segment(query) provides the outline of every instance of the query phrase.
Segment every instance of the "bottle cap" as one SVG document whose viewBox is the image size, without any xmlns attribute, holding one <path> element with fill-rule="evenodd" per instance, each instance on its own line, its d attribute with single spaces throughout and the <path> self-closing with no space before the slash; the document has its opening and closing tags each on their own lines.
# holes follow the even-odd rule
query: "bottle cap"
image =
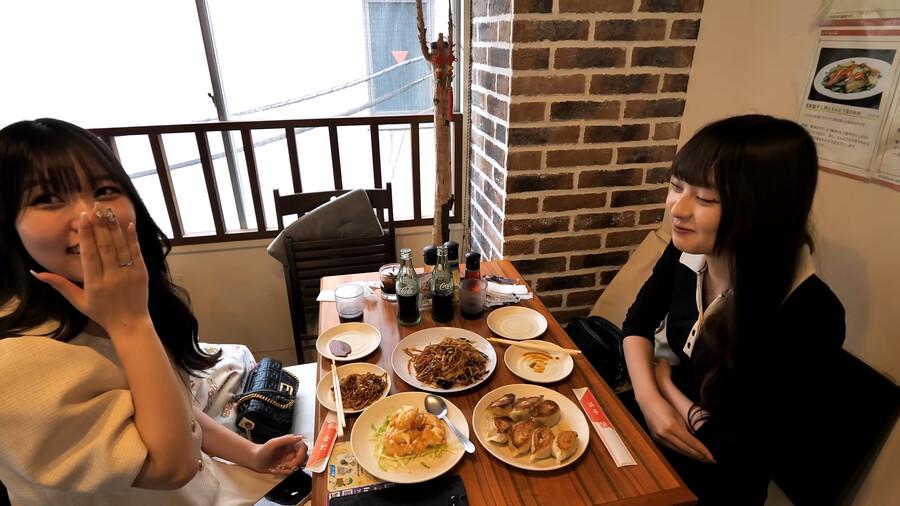
<svg viewBox="0 0 900 506">
<path fill-rule="evenodd" d="M 423 250 L 424 264 L 427 265 L 435 265 L 437 261 L 437 250 L 434 245 L 424 246 Z"/>
<path fill-rule="evenodd" d="M 472 251 L 465 254 L 466 270 L 480 270 L 481 255 L 477 252 Z"/>
<path fill-rule="evenodd" d="M 453 261 L 458 261 L 459 257 L 459 244 L 456 242 L 451 240 L 444 243 L 444 245 L 447 249 L 448 253 L 448 260 Z"/>
</svg>

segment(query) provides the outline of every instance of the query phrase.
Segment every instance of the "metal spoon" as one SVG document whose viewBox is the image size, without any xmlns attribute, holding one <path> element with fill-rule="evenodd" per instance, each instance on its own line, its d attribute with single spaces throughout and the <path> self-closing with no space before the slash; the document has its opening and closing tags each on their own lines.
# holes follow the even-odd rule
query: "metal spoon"
<svg viewBox="0 0 900 506">
<path fill-rule="evenodd" d="M 453 431 L 459 440 L 466 452 L 471 453 L 475 453 L 475 447 L 473 443 L 456 428 L 447 416 L 448 410 L 446 404 L 442 398 L 434 395 L 427 395 L 424 402 L 425 408 L 429 413 L 443 420 Z"/>
</svg>

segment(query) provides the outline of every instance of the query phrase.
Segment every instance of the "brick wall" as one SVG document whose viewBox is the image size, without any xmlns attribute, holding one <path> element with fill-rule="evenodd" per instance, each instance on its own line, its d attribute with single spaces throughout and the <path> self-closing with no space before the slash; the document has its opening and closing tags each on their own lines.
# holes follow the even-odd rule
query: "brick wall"
<svg viewBox="0 0 900 506">
<path fill-rule="evenodd" d="M 510 2 L 473 2 L 472 171 L 472 242 L 490 258 L 503 257 L 512 260 L 561 322 L 586 313 L 638 243 L 661 222 L 670 162 L 675 152 L 702 5 L 702 0 L 514 0 Z"/>
</svg>

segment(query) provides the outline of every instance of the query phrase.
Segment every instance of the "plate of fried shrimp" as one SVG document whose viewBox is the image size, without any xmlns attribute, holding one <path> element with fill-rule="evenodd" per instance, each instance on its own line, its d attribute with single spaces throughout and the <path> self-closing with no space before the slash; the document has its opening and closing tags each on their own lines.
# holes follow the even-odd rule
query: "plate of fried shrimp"
<svg viewBox="0 0 900 506">
<path fill-rule="evenodd" d="M 390 390 L 391 384 L 390 375 L 382 368 L 374 364 L 360 362 L 346 365 L 336 368 L 340 381 L 344 412 L 348 414 L 359 413 L 378 400 L 386 396 Z M 323 407 L 332 411 L 336 411 L 335 399 L 331 374 L 327 374 L 322 377 L 317 386 L 317 399 Z"/>
<path fill-rule="evenodd" d="M 448 327 L 437 327 L 414 332 L 399 342 L 394 348 L 391 361 L 395 373 L 405 382 L 418 389 L 438 393 L 448 393 L 466 390 L 479 385 L 489 377 L 496 367 L 497 359 L 493 346 L 481 336 L 468 330 Z"/>
</svg>

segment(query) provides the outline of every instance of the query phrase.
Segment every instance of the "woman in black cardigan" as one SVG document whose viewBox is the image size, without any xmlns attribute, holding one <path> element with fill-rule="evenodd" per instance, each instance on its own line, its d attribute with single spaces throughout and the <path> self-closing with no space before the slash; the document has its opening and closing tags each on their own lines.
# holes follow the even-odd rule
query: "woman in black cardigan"
<svg viewBox="0 0 900 506">
<path fill-rule="evenodd" d="M 679 474 L 703 504 L 763 504 L 771 476 L 803 470 L 791 468 L 798 462 L 828 457 L 827 437 L 839 407 L 828 406 L 829 371 L 844 341 L 844 310 L 839 300 L 815 273 L 810 254 L 813 245 L 808 225 L 817 179 L 818 165 L 814 142 L 805 130 L 794 122 L 760 115 L 747 115 L 720 120 L 701 129 L 675 156 L 667 205 L 672 217 L 673 238 L 630 309 L 623 325 L 625 355 L 640 416 Z M 671 366 L 664 360 L 654 360 L 654 335 L 662 324 L 679 364 Z"/>
</svg>

